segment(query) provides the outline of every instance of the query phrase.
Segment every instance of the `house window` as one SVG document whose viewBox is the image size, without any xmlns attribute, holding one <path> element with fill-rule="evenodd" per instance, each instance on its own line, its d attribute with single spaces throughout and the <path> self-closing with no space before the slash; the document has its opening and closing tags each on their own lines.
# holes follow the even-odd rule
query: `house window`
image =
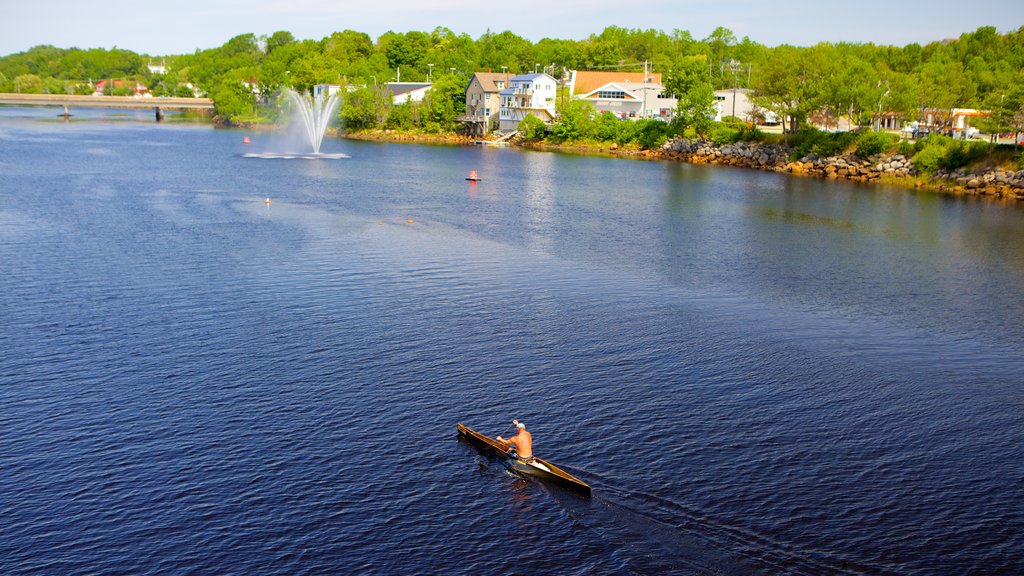
<svg viewBox="0 0 1024 576">
<path fill-rule="evenodd" d="M 607 99 L 625 99 L 625 91 L 616 91 L 598 91 L 598 98 Z"/>
<path fill-rule="evenodd" d="M 489 108 L 485 108 L 485 116 L 490 116 L 491 112 L 490 113 L 490 108 L 488 107 Z"/>
</svg>

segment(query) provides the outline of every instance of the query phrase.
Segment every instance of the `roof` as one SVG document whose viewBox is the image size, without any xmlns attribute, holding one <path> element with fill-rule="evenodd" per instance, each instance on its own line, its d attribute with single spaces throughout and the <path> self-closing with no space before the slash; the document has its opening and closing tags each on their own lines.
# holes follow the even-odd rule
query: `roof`
<svg viewBox="0 0 1024 576">
<path fill-rule="evenodd" d="M 476 72 L 470 80 L 470 84 L 467 84 L 467 89 L 474 79 L 478 80 L 484 92 L 497 92 L 502 89 L 498 87 L 496 81 L 510 82 L 511 76 L 505 73 L 483 72 Z"/>
<path fill-rule="evenodd" d="M 393 95 L 397 96 L 432 86 L 432 83 L 416 82 L 403 83 L 395 82 L 390 82 L 386 85 Z"/>
<path fill-rule="evenodd" d="M 531 81 L 541 77 L 548 76 L 544 73 L 530 73 L 528 74 L 518 75 L 512 78 L 513 81 Z"/>
<path fill-rule="evenodd" d="M 609 91 L 618 90 L 624 92 L 627 98 L 625 99 L 630 99 L 641 100 L 639 94 L 644 90 L 651 90 L 659 93 L 664 89 L 660 84 L 650 83 L 645 84 L 636 82 L 612 82 L 600 86 L 581 96 L 588 99 L 601 99 L 599 93 L 603 91 Z"/>
<path fill-rule="evenodd" d="M 577 94 L 585 94 L 593 91 L 609 83 L 644 83 L 645 78 L 651 83 L 662 84 L 662 73 L 656 73 L 631 72 L 613 71 L 573 71 L 574 85 L 573 92 Z"/>
</svg>

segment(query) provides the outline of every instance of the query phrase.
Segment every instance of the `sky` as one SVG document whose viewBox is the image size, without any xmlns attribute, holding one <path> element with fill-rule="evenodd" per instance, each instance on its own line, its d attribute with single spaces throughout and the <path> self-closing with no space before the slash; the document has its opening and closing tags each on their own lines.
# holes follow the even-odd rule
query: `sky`
<svg viewBox="0 0 1024 576">
<path fill-rule="evenodd" d="M 628 28 L 689 31 L 697 40 L 707 37 L 718 25 L 731 29 L 736 36 L 771 46 L 782 44 L 809 45 L 824 41 L 868 42 L 900 46 L 953 38 L 982 26 L 995 26 L 1000 33 L 1024 27 L 1024 2 L 1017 0 L 863 0 L 836 2 L 829 0 L 795 2 L 755 0 L 648 0 L 639 4 L 617 0 L 559 0 L 545 3 L 469 0 L 178 0 L 169 3 L 147 0 L 0 0 L 0 56 L 24 51 L 36 45 L 48 44 L 63 48 L 120 48 L 151 56 L 181 54 L 219 46 L 238 34 L 268 35 L 283 29 L 299 39 L 321 39 L 336 31 L 349 29 L 367 33 L 374 39 L 386 32 L 430 31 L 440 25 L 478 39 L 483 33 L 509 30 L 534 42 L 543 38 L 582 39 L 612 25 Z"/>
</svg>

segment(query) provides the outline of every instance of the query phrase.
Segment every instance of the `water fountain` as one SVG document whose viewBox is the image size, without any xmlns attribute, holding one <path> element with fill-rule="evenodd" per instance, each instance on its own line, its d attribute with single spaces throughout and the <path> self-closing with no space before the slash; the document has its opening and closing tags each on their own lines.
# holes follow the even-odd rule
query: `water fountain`
<svg viewBox="0 0 1024 576">
<path fill-rule="evenodd" d="M 293 115 L 301 119 L 301 124 L 297 122 L 289 122 L 291 128 L 295 128 L 294 124 L 298 124 L 301 129 L 293 138 L 287 140 L 295 145 L 297 140 L 303 144 L 308 143 L 311 148 L 311 153 L 301 152 L 269 152 L 242 154 L 246 157 L 269 158 L 284 158 L 327 159 L 348 158 L 348 155 L 339 153 L 321 153 L 320 149 L 324 135 L 340 103 L 340 99 L 337 93 L 328 95 L 324 93 L 313 96 L 306 94 L 301 94 L 290 88 L 285 88 L 284 91 L 291 105 Z"/>
</svg>

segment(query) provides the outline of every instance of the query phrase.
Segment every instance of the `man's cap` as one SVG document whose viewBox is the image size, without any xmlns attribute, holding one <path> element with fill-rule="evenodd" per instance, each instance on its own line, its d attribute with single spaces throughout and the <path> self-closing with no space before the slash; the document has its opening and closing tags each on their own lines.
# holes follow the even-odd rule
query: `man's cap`
<svg viewBox="0 0 1024 576">
<path fill-rule="evenodd" d="M 525 428 L 525 424 L 516 420 L 513 421 L 513 422 L 516 426 L 516 427 L 520 429 L 524 429 Z"/>
</svg>

